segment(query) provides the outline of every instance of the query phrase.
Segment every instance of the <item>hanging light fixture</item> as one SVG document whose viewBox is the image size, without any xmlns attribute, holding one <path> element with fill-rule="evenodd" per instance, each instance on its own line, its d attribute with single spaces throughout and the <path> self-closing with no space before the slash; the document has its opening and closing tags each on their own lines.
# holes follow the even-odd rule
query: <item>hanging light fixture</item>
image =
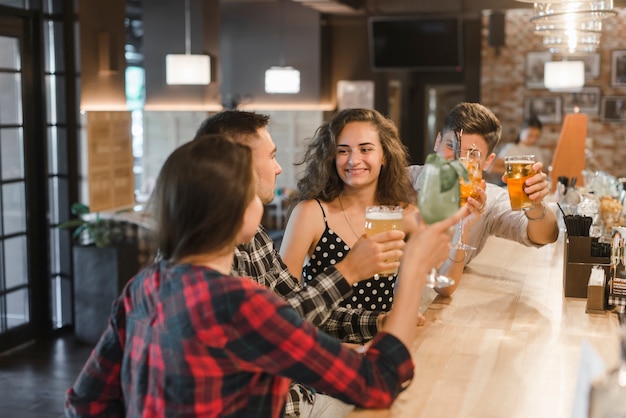
<svg viewBox="0 0 626 418">
<path fill-rule="evenodd" d="M 613 8 L 613 0 L 593 0 L 589 1 L 563 0 L 540 1 L 534 0 L 517 0 L 521 2 L 532 2 L 534 13 L 531 21 L 534 25 L 534 32 L 543 37 L 543 43 L 551 53 L 564 54 L 589 53 L 594 52 L 599 45 L 603 19 L 618 14 Z"/>
<path fill-rule="evenodd" d="M 273 94 L 277 93 L 288 94 L 297 94 L 300 90 L 300 71 L 290 66 L 284 66 L 284 0 L 280 0 L 280 31 L 279 35 L 280 39 L 280 65 L 270 67 L 265 73 L 265 92 Z"/>
<path fill-rule="evenodd" d="M 210 60 L 210 56 L 201 54 L 191 54 L 190 17 L 190 9 L 189 0 L 185 0 L 185 54 L 166 54 L 166 83 L 169 85 L 207 85 L 211 83 Z"/>
<path fill-rule="evenodd" d="M 544 65 L 544 84 L 546 88 L 552 91 L 565 92 L 573 92 L 580 91 L 584 85 L 585 79 L 585 66 L 583 61 L 566 61 L 556 61 L 546 62 Z"/>
</svg>

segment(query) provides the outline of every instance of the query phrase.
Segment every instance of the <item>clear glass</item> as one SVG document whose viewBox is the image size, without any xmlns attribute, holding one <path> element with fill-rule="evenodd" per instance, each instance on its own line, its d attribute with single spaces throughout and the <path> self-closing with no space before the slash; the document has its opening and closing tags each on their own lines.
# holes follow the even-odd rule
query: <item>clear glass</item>
<svg viewBox="0 0 626 418">
<path fill-rule="evenodd" d="M 590 393 L 589 418 L 622 418 L 626 417 L 626 325 L 622 325 L 621 330 L 620 355 L 621 361 L 618 367 L 609 371 L 603 376 L 593 382 Z"/>
<path fill-rule="evenodd" d="M 532 168 L 535 162 L 535 155 L 519 155 L 517 156 L 508 156 L 504 158 L 505 170 L 505 175 L 507 179 L 507 187 L 510 199 L 511 209 L 516 211 L 530 209 L 535 205 L 524 190 L 524 182 L 535 174 Z"/>
<path fill-rule="evenodd" d="M 9 329 L 14 328 L 29 322 L 29 306 L 28 289 L 21 289 L 7 294 L 6 297 L 6 314 L 7 328 Z"/>
<path fill-rule="evenodd" d="M 466 205 L 468 198 L 479 199 L 478 189 L 481 187 L 482 179 L 482 173 L 481 154 L 479 150 L 475 148 L 471 148 L 466 154 L 459 159 L 468 171 L 469 182 L 467 182 L 461 177 L 459 178 L 460 186 L 460 190 L 461 206 Z M 459 240 L 451 247 L 454 249 L 462 250 L 468 253 L 475 250 L 476 248 L 465 243 L 463 240 L 464 229 L 466 218 L 463 218 L 460 222 Z"/>
<path fill-rule="evenodd" d="M 390 206 L 380 205 L 366 207 L 365 222 L 365 232 L 367 237 L 383 232 L 393 230 L 402 230 L 403 209 L 398 206 Z M 384 277 L 396 275 L 398 272 L 398 268 L 378 273 L 378 276 Z"/>
<path fill-rule="evenodd" d="M 5 258 L 5 267 L 6 277 L 5 275 L 6 288 L 9 289 L 28 284 L 27 250 L 26 245 L 26 236 L 18 236 L 4 240 Z"/>
<path fill-rule="evenodd" d="M 22 125 L 22 109 L 21 76 L 19 73 L 0 73 L 0 124 Z"/>
<path fill-rule="evenodd" d="M 24 178 L 24 160 L 23 137 L 22 128 L 0 128 L 0 151 L 1 173 L 1 180 L 21 179 Z"/>
<path fill-rule="evenodd" d="M 19 51 L 19 47 L 18 38 L 10 37 L 0 36 L 0 51 L 3 51 L 0 54 L 0 68 L 19 71 L 21 70 L 21 63 Z"/>
<path fill-rule="evenodd" d="M 18 182 L 16 183 L 9 183 L 2 186 L 2 212 L 4 228 L 4 233 L 7 234 L 22 233 L 26 232 L 26 214 L 25 191 L 25 187 L 24 182 Z"/>
<path fill-rule="evenodd" d="M 418 196 L 418 206 L 421 217 L 426 223 L 430 224 L 441 221 L 453 215 L 460 208 L 460 196 L 459 183 L 457 180 L 452 187 L 447 190 L 442 190 L 440 171 L 440 167 L 428 163 L 423 166 L 423 171 L 420 178 L 420 186 Z M 426 286 L 433 288 L 443 288 L 454 284 L 454 280 L 442 275 L 438 274 L 437 270 L 433 268 L 427 280 Z"/>
</svg>

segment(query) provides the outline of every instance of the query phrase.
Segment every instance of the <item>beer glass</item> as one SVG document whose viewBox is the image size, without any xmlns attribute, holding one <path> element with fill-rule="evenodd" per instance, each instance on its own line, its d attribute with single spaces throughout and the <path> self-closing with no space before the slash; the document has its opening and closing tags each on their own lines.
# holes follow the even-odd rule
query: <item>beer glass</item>
<svg viewBox="0 0 626 418">
<path fill-rule="evenodd" d="M 403 220 L 402 208 L 398 206 L 393 206 L 379 205 L 366 207 L 365 222 L 365 232 L 367 237 L 383 232 L 391 230 L 402 230 L 402 218 Z M 397 274 L 398 270 L 394 269 L 378 273 L 378 276 L 385 277 Z"/>
<path fill-rule="evenodd" d="M 532 168 L 535 162 L 535 155 L 522 155 L 520 156 L 513 156 L 505 157 L 505 175 L 507 179 L 507 186 L 512 210 L 516 211 L 529 209 L 534 206 L 533 202 L 524 191 L 524 182 L 535 174 Z"/>
</svg>

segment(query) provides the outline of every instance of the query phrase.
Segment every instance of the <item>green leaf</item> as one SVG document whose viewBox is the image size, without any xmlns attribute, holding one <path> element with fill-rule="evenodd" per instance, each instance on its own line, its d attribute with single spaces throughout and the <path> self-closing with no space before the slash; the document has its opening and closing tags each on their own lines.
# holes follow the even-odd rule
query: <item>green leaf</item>
<svg viewBox="0 0 626 418">
<path fill-rule="evenodd" d="M 86 221 L 82 219 L 77 218 L 75 219 L 71 219 L 61 223 L 58 226 L 58 228 L 63 229 L 69 229 L 73 228 L 78 227 L 86 223 Z"/>
<path fill-rule="evenodd" d="M 464 165 L 460 161 L 456 160 L 449 161 L 441 157 L 435 153 L 430 153 L 426 159 L 426 164 L 429 164 L 439 168 L 441 191 L 443 193 L 451 189 L 458 181 L 461 176 L 465 181 L 469 181 L 468 173 Z"/>
<path fill-rule="evenodd" d="M 83 215 L 90 213 L 90 210 L 88 206 L 84 204 L 80 203 L 74 203 L 71 207 L 71 213 L 78 216 Z"/>
<path fill-rule="evenodd" d="M 458 176 L 458 177 L 462 177 L 464 181 L 468 182 L 470 181 L 469 176 L 469 174 L 466 167 L 465 166 L 461 161 L 457 160 L 452 160 L 454 161 L 449 161 L 449 163 L 456 172 Z"/>
</svg>

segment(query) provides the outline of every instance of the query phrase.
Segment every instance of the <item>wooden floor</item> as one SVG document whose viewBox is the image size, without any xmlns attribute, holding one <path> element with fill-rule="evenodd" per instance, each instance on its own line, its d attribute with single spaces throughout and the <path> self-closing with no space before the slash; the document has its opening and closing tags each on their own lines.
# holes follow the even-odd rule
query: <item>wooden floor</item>
<svg viewBox="0 0 626 418">
<path fill-rule="evenodd" d="M 57 418 L 64 417 L 64 393 L 71 386 L 91 351 L 92 346 L 75 341 L 72 336 L 63 336 L 58 338 L 31 344 L 22 348 L 0 356 L 0 417 L 31 418 Z"/>
</svg>

